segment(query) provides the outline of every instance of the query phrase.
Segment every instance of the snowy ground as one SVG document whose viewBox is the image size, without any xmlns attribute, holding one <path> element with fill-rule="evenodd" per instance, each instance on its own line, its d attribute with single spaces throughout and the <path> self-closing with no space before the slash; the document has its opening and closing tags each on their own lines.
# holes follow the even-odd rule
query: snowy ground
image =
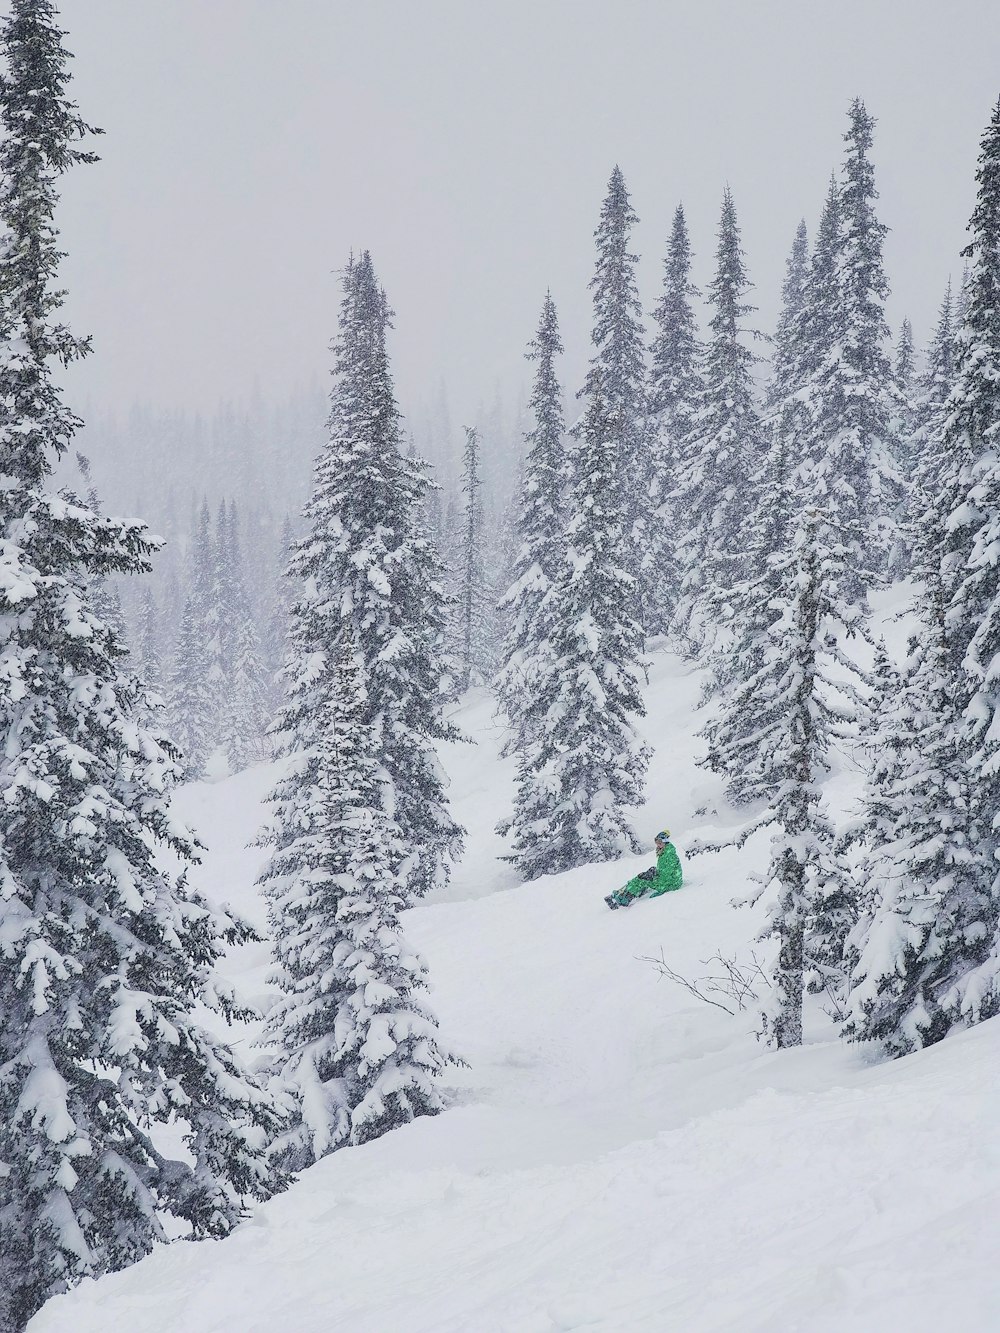
<svg viewBox="0 0 1000 1333">
<path fill-rule="evenodd" d="M 428 960 L 443 1034 L 469 1065 L 451 1075 L 452 1109 L 321 1163 L 224 1242 L 165 1247 L 138 1266 L 51 1301 L 31 1325 L 31 1333 L 274 1333 L 553 1333 L 557 1330 L 809 1333 L 979 1333 L 1000 1328 L 1000 1143 L 995 1132 L 1000 1096 L 1000 1021 L 905 1060 L 877 1066 L 835 1039 L 815 1012 L 805 1048 L 780 1055 L 764 1051 L 749 1034 L 750 1022 L 701 1004 L 640 960 L 661 950 L 679 972 L 698 976 L 715 950 L 746 953 L 754 917 L 729 905 L 764 859 L 767 841 L 759 836 L 744 851 L 693 860 L 682 892 L 611 915 L 600 900 L 653 856 L 518 885 L 491 829 L 508 807 L 512 765 L 495 761 L 498 736 L 487 699 L 479 698 L 458 717 L 476 743 L 448 753 L 456 809 L 469 832 L 469 852 L 444 900 L 420 905 L 406 926 Z M 659 656 L 652 672 L 647 733 L 658 749 L 642 829 L 673 828 L 680 846 L 718 825 L 718 817 L 695 815 L 713 790 L 693 764 L 697 678 L 674 658 Z M 209 892 L 262 920 L 252 883 L 263 853 L 245 847 L 257 828 L 270 769 L 257 769 L 217 784 L 188 787 L 179 804 L 212 847 L 198 878 Z M 266 946 L 241 948 L 231 960 L 232 977 L 253 997 L 265 999 Z M 844 771 L 833 780 L 838 802 L 849 802 L 857 780 Z"/>
</svg>

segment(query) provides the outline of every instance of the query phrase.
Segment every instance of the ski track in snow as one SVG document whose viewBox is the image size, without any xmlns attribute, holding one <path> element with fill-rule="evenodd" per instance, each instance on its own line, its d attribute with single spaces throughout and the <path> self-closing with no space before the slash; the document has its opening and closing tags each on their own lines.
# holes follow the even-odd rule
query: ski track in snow
<svg viewBox="0 0 1000 1333">
<path fill-rule="evenodd" d="M 661 978 L 642 957 L 663 953 L 674 968 L 693 977 L 716 950 L 748 956 L 754 913 L 729 906 L 766 859 L 766 833 L 743 850 L 688 860 L 682 891 L 611 914 L 601 898 L 653 859 L 652 854 L 519 885 L 492 826 L 508 808 L 514 762 L 494 760 L 500 737 L 487 696 L 477 695 L 457 715 L 475 745 L 452 746 L 446 756 L 457 813 L 469 832 L 469 850 L 448 891 L 406 914 L 405 928 L 427 959 L 443 1037 L 469 1064 L 449 1074 L 450 1110 L 320 1162 L 225 1241 L 165 1246 L 139 1265 L 52 1300 L 30 1325 L 32 1333 L 341 1333 L 629 1333 L 895 1333 L 984 1332 L 999 1329 L 1000 1145 L 994 1132 L 1000 1097 L 1000 1022 L 994 1021 L 903 1061 L 880 1065 L 833 1038 L 822 1014 L 811 1012 L 805 1047 L 778 1055 L 756 1044 L 748 1016 L 729 1017 Z M 671 656 L 653 658 L 646 734 L 657 746 L 642 832 L 669 825 L 680 848 L 736 817 L 696 814 L 715 790 L 694 764 L 698 675 Z M 273 765 L 181 791 L 177 807 L 211 846 L 195 880 L 260 924 L 266 919 L 252 883 L 266 853 L 252 846 Z M 252 999 L 266 1001 L 267 946 L 235 950 L 226 975 Z M 844 769 L 832 784 L 845 809 L 860 791 L 857 776 Z M 253 1059 L 252 1032 L 234 1034 L 244 1055 Z"/>
</svg>

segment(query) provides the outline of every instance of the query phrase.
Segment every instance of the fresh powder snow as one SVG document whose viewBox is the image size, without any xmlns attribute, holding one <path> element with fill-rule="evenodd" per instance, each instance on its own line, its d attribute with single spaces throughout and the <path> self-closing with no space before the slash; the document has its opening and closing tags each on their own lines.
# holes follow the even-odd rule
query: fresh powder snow
<svg viewBox="0 0 1000 1333">
<path fill-rule="evenodd" d="M 916 1055 L 886 1064 L 836 1038 L 820 1010 L 807 1007 L 805 1045 L 771 1053 L 754 1040 L 750 1014 L 727 1015 L 660 977 L 648 958 L 660 956 L 687 978 L 704 976 L 716 951 L 749 959 L 756 912 L 730 906 L 768 860 L 766 832 L 743 849 L 686 859 L 684 889 L 612 914 L 601 899 L 653 859 L 653 853 L 518 884 L 493 825 L 509 804 L 515 761 L 496 757 L 502 740 L 490 696 L 480 692 L 455 713 L 474 744 L 446 747 L 455 814 L 468 831 L 466 855 L 449 886 L 405 914 L 406 935 L 428 960 L 442 1036 L 469 1065 L 445 1076 L 450 1109 L 324 1159 L 223 1241 L 166 1245 L 136 1266 L 52 1299 L 30 1324 L 31 1333 L 222 1333 L 273 1333 L 553 1333 L 562 1330 L 710 1333 L 986 1330 L 1000 1327 L 1000 1283 L 994 1257 L 1000 1222 L 1000 1150 L 992 1129 L 1000 1099 L 1000 1023 L 989 1022 Z M 653 653 L 644 737 L 671 762 L 668 771 L 651 763 L 648 801 L 637 825 L 649 837 L 665 823 L 683 854 L 689 841 L 723 836 L 736 813 L 713 814 L 716 788 L 695 765 L 700 675 L 668 653 Z M 210 844 L 196 881 L 216 902 L 229 902 L 263 926 L 266 912 L 253 884 L 266 853 L 251 844 L 276 765 L 181 789 L 176 806 Z M 269 1004 L 267 944 L 247 944 L 228 955 L 226 978 L 254 1002 Z M 846 763 L 829 783 L 839 811 L 848 812 L 862 784 Z M 236 1043 L 245 1058 L 254 1059 L 251 1030 Z M 901 647 L 905 628 L 886 623 Z"/>
</svg>

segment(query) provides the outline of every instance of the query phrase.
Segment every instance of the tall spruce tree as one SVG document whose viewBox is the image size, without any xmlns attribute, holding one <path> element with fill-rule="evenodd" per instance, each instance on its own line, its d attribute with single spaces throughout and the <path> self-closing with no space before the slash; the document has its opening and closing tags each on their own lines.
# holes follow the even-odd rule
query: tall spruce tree
<svg viewBox="0 0 1000 1333">
<path fill-rule="evenodd" d="M 752 367 L 756 358 L 745 343 L 743 322 L 754 309 L 745 299 L 749 286 L 733 199 L 728 187 L 724 195 L 718 235 L 716 274 L 708 292 L 714 313 L 710 321 L 711 336 L 703 360 L 703 391 L 684 468 L 679 480 L 689 524 L 685 540 L 680 619 L 684 625 L 693 625 L 711 601 L 719 602 L 744 571 L 746 520 L 752 504 L 747 480 L 758 475 L 764 460 L 763 434 L 755 397 Z"/>
<path fill-rule="evenodd" d="M 164 1239 L 163 1217 L 170 1213 L 194 1235 L 225 1235 L 240 1217 L 242 1196 L 265 1197 L 271 1188 L 260 1141 L 277 1126 L 271 1100 L 247 1078 L 230 1052 L 205 1032 L 193 1010 L 198 1003 L 232 1014 L 235 1005 L 213 982 L 212 967 L 228 940 L 247 937 L 239 923 L 222 918 L 155 859 L 163 848 L 190 862 L 196 849 L 170 813 L 169 792 L 176 775 L 175 751 L 164 735 L 142 723 L 139 684 L 122 668 L 122 644 L 93 610 L 93 579 L 148 570 L 152 542 L 144 526 L 106 518 L 49 487 L 49 477 L 80 424 L 61 399 L 52 368 L 81 358 L 90 348 L 56 320 L 62 297 L 55 281 L 60 257 L 54 219 L 58 177 L 76 163 L 94 160 L 78 146 L 89 129 L 66 94 L 68 57 L 51 0 L 14 0 L 0 30 L 5 62 L 0 88 L 0 217 L 8 238 L 0 256 L 0 511 L 0 656 L 7 685 L 0 698 L 0 788 L 5 812 L 0 840 L 0 1121 L 0 1328 L 16 1333 L 48 1298 L 81 1278 L 126 1266 Z M 158 1128 L 176 1117 L 184 1128 L 185 1151 L 169 1161 Z"/>
<path fill-rule="evenodd" d="M 270 904 L 277 981 L 283 994 L 268 1016 L 267 1036 L 277 1049 L 271 1067 L 277 1086 L 292 1098 L 296 1113 L 272 1151 L 281 1164 L 299 1171 L 340 1146 L 367 1141 L 418 1116 L 437 1112 L 444 1106 L 435 1079 L 450 1057 L 438 1040 L 436 1022 L 423 1004 L 426 967 L 407 945 L 400 928 L 407 849 L 396 821 L 386 812 L 380 791 L 384 776 L 359 663 L 346 625 L 329 672 L 329 697 L 324 712 L 317 717 L 307 674 L 294 679 L 288 710 L 301 712 L 299 731 L 308 726 L 315 743 L 296 755 L 296 765 L 273 792 L 275 851 L 261 881 Z"/>
<path fill-rule="evenodd" d="M 167 689 L 168 718 L 187 776 L 196 778 L 204 776 L 209 758 L 215 749 L 221 732 L 222 698 L 222 674 L 219 659 L 219 635 L 220 623 L 215 596 L 215 568 L 210 516 L 207 503 L 202 503 L 187 563 L 187 589 Z"/>
<path fill-rule="evenodd" d="M 650 350 L 649 412 L 650 428 L 654 431 L 653 474 L 649 491 L 658 546 L 652 557 L 649 587 L 660 626 L 673 621 L 683 577 L 678 526 L 685 524 L 684 507 L 677 499 L 679 480 L 685 473 L 694 417 L 702 399 L 701 350 L 692 300 L 701 294 L 691 281 L 691 248 L 683 206 L 675 210 L 664 269 L 662 294 L 653 314 L 656 331 Z"/>
<path fill-rule="evenodd" d="M 466 499 L 462 521 L 460 566 L 456 600 L 458 616 L 457 654 L 460 662 L 460 689 L 466 691 L 474 683 L 481 683 L 490 678 L 495 657 L 494 633 L 489 612 L 489 593 L 484 565 L 484 534 L 480 439 L 477 429 L 470 427 L 466 429 L 466 442 L 462 462 L 462 491 Z"/>
<path fill-rule="evenodd" d="M 240 533 L 239 517 L 235 501 L 230 501 L 224 529 L 220 534 L 220 558 L 223 563 L 222 580 L 226 595 L 223 611 L 226 622 L 225 657 L 224 737 L 230 769 L 236 771 L 267 758 L 270 752 L 266 737 L 270 722 L 269 687 L 261 643 L 247 589 Z"/>
<path fill-rule="evenodd" d="M 547 292 L 535 337 L 526 356 L 537 364 L 530 404 L 534 424 L 525 437 L 528 449 L 521 491 L 521 508 L 518 523 L 520 546 L 514 565 L 512 583 L 502 602 L 511 617 L 504 647 L 504 663 L 497 680 L 498 699 L 511 727 L 510 749 L 521 750 L 529 736 L 536 734 L 539 723 L 536 688 L 549 648 L 545 603 L 556 583 L 565 555 L 567 460 L 565 445 L 562 394 L 555 368 L 556 357 L 563 352 L 552 294 Z"/>
<path fill-rule="evenodd" d="M 850 683 L 851 666 L 838 651 L 839 611 L 824 577 L 824 552 L 819 545 L 824 525 L 816 512 L 808 509 L 798 523 L 790 547 L 774 560 L 778 575 L 773 617 L 757 670 L 734 691 L 728 705 L 737 716 L 753 708 L 757 722 L 751 739 L 737 730 L 731 745 L 756 765 L 770 802 L 763 814 L 749 823 L 736 840 L 739 845 L 760 828 L 774 826 L 770 858 L 761 893 L 766 915 L 761 939 L 776 938 L 778 946 L 763 1020 L 765 1036 L 778 1048 L 801 1044 L 804 989 L 827 992 L 836 1005 L 843 993 L 842 947 L 854 920 L 852 899 L 835 848 L 834 832 L 819 787 L 829 767 L 830 747 L 843 732 L 844 714 L 853 708 L 855 690 Z"/>
<path fill-rule="evenodd" d="M 809 272 L 808 230 L 804 219 L 799 222 L 786 264 L 786 272 L 782 287 L 782 305 L 773 341 L 772 370 L 767 389 L 765 406 L 770 411 L 783 400 L 797 380 L 799 353 L 800 326 L 806 300 L 806 288 Z"/>
<path fill-rule="evenodd" d="M 502 832 L 513 832 L 513 861 L 527 879 L 639 850 L 626 811 L 640 804 L 649 752 L 633 732 L 634 719 L 645 715 L 641 689 L 642 630 L 635 616 L 635 580 L 623 555 L 627 519 L 619 485 L 620 447 L 617 419 L 606 415 L 599 382 L 591 378 L 586 415 L 570 455 L 572 483 L 568 506 L 567 555 L 548 600 L 551 649 L 536 687 L 540 728 L 521 751 L 513 816 L 499 825 Z"/>
<path fill-rule="evenodd" d="M 940 945 L 948 960 L 950 987 L 940 998 L 941 1022 L 949 1027 L 974 1023 L 1000 1013 L 1000 884 L 996 869 L 1000 843 L 1000 742 L 997 738 L 1000 703 L 1000 579 L 995 554 L 1000 536 L 1000 241 L 1000 101 L 982 140 L 977 175 L 977 202 L 970 222 L 971 240 L 963 254 L 970 261 L 965 319 L 958 341 L 956 385 L 950 399 L 943 443 L 952 463 L 952 500 L 942 572 L 951 599 L 946 621 L 950 687 L 966 718 L 962 741 L 970 789 L 972 840 L 980 860 L 974 891 L 966 894 Z"/>
<path fill-rule="evenodd" d="M 902 1055 L 941 1039 L 953 1024 L 947 1008 L 953 987 L 966 964 L 954 942 L 966 929 L 968 903 L 978 900 L 983 864 L 973 839 L 969 780 L 961 748 L 961 719 L 949 677 L 944 626 L 945 600 L 939 573 L 928 571 L 928 581 L 913 609 L 919 617 L 919 631 L 901 672 L 883 664 L 882 687 L 876 692 L 870 740 L 872 764 L 861 828 L 864 853 L 857 870 L 861 912 L 846 942 L 850 984 L 844 1033 L 851 1040 L 877 1040 L 890 1055 Z"/>
<path fill-rule="evenodd" d="M 634 581 L 635 612 L 653 625 L 657 619 L 648 592 L 660 553 L 660 526 L 651 524 L 651 489 L 654 481 L 653 448 L 655 433 L 647 411 L 644 335 L 636 272 L 639 257 L 629 250 L 632 231 L 637 219 L 619 166 L 613 168 L 595 236 L 598 257 L 590 288 L 593 294 L 592 355 L 581 396 L 589 404 L 598 393 L 602 400 L 607 444 L 617 451 L 618 467 L 611 483 L 617 487 L 624 520 L 625 552 Z"/>
<path fill-rule="evenodd" d="M 334 681 L 330 648 L 347 629 L 353 634 L 366 688 L 366 723 L 371 725 L 384 770 L 381 789 L 385 810 L 398 824 L 407 853 L 399 878 L 407 900 L 447 881 L 450 863 L 461 847 L 462 832 L 450 815 L 434 745 L 459 734 L 442 716 L 441 642 L 445 626 L 440 564 L 418 521 L 428 484 L 424 465 L 401 454 L 399 420 L 385 341 L 391 314 L 368 253 L 350 259 L 344 272 L 328 438 L 315 466 L 313 489 L 304 512 L 306 533 L 297 543 L 290 568 L 302 591 L 292 610 L 291 648 L 284 678 L 297 695 L 277 723 L 292 754 L 309 751 L 316 742 L 316 719 L 327 713 Z M 312 799 L 308 778 L 304 776 L 300 796 L 306 806 Z"/>
<path fill-rule="evenodd" d="M 909 511 L 910 545 L 914 553 L 913 574 L 919 579 L 940 578 L 950 500 L 954 497 L 959 459 L 954 459 L 944 444 L 949 400 L 955 381 L 955 331 L 951 284 L 949 280 L 940 308 L 933 336 L 926 352 L 924 368 L 917 379 L 914 402 L 913 469 Z"/>
<path fill-rule="evenodd" d="M 834 352 L 844 363 L 838 378 L 843 402 L 838 421 L 827 438 L 836 449 L 835 459 L 843 490 L 850 489 L 859 524 L 866 537 L 866 551 L 888 554 L 902 519 L 904 492 L 894 455 L 892 423 L 898 399 L 886 346 L 890 334 L 883 309 L 890 290 L 883 263 L 883 242 L 888 229 L 878 219 L 874 208 L 878 196 L 870 154 L 876 122 L 859 98 L 850 106 L 840 203 L 842 225 L 840 259 L 841 335 Z"/>
</svg>

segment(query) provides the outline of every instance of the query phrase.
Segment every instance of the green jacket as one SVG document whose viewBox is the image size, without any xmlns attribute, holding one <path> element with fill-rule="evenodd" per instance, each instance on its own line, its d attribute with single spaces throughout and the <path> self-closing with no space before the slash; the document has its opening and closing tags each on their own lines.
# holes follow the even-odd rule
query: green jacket
<svg viewBox="0 0 1000 1333">
<path fill-rule="evenodd" d="M 667 842 L 658 856 L 655 877 L 651 879 L 638 876 L 629 881 L 619 892 L 632 898 L 642 896 L 655 897 L 667 892 L 680 888 L 682 883 L 682 869 L 678 855 L 672 843 Z"/>
</svg>

